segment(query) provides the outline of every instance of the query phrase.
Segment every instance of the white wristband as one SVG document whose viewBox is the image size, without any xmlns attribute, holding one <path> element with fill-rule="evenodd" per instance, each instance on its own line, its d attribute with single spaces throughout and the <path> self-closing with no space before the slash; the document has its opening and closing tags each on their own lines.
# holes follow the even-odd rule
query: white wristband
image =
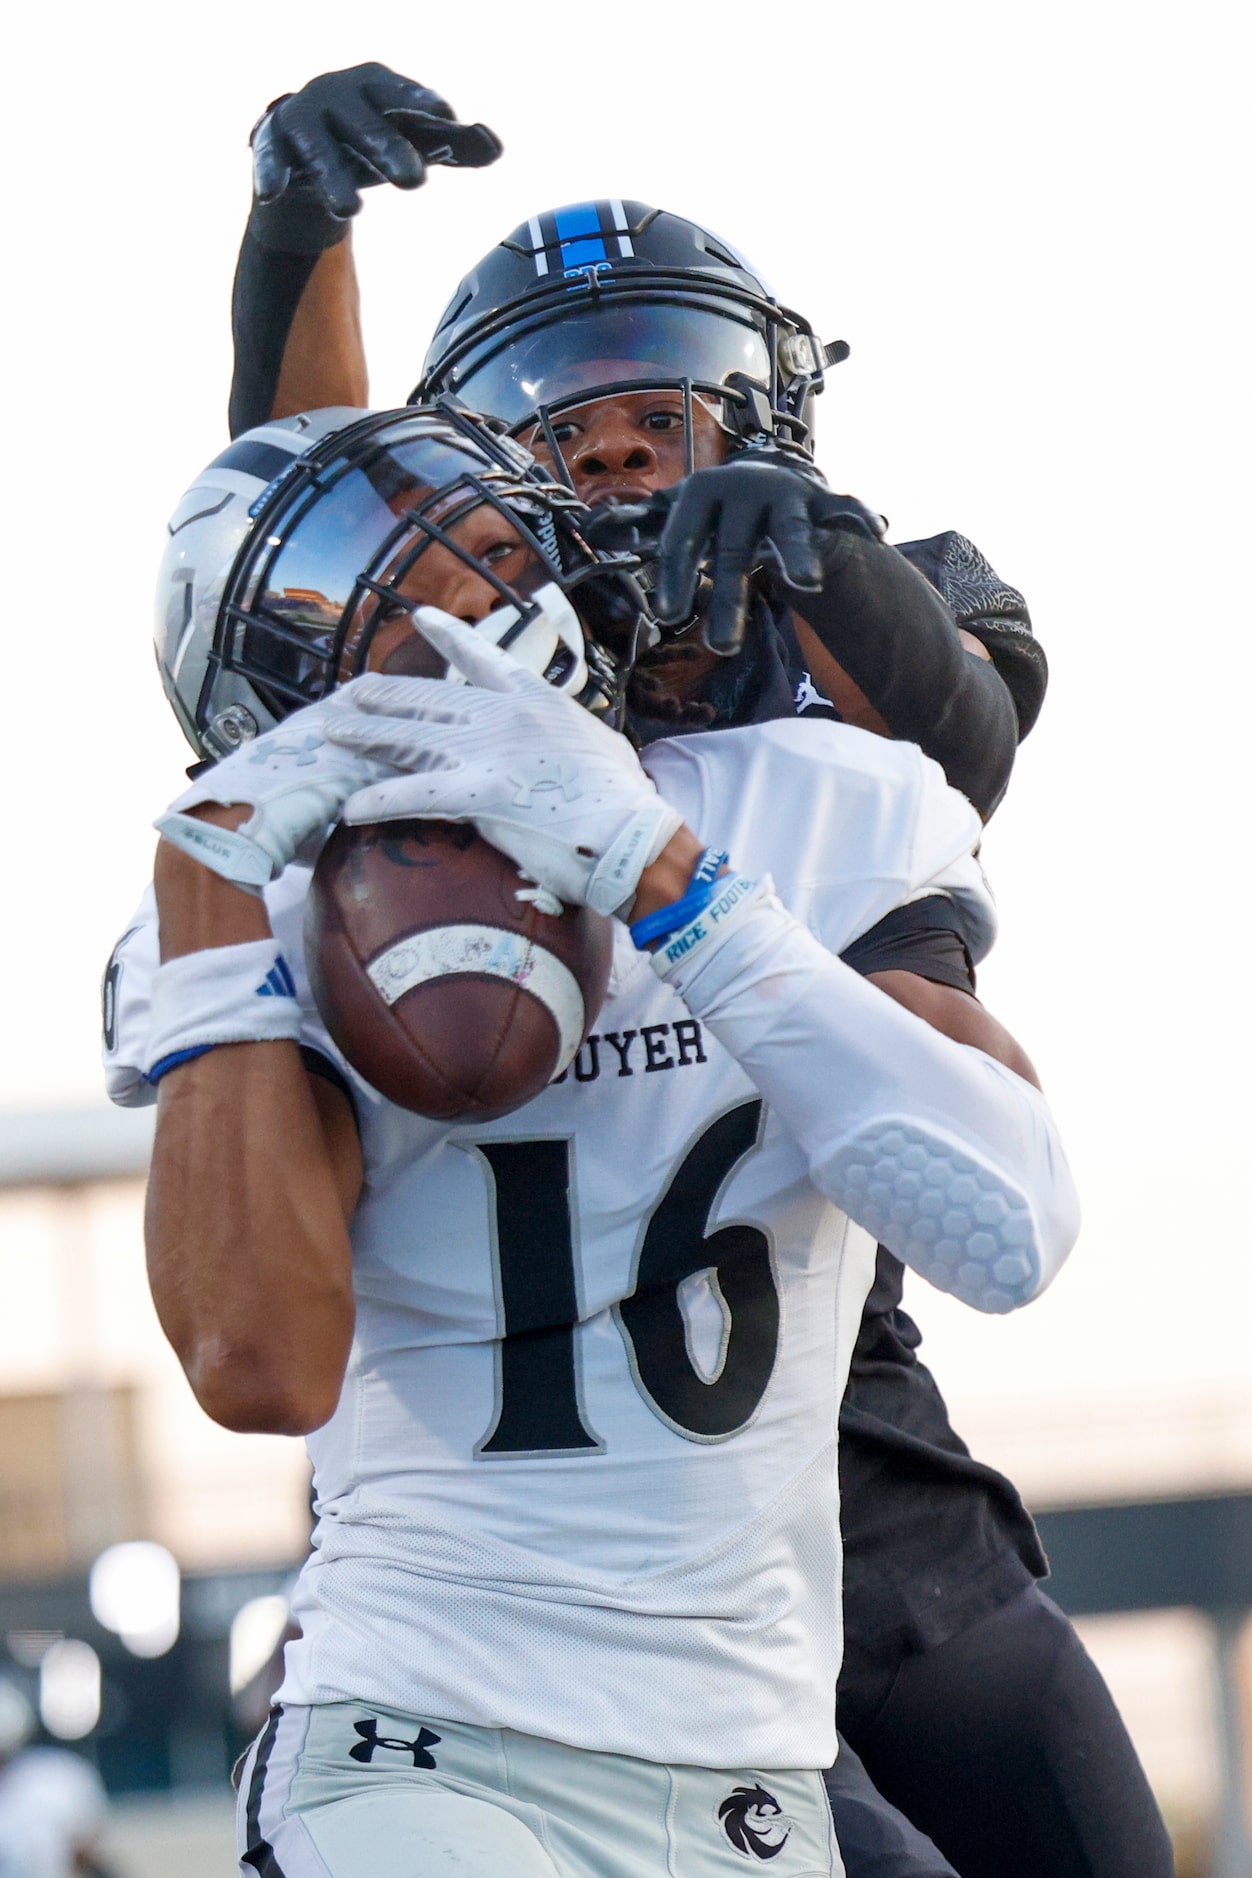
<svg viewBox="0 0 1252 1878">
<path fill-rule="evenodd" d="M 719 880 L 717 895 L 684 926 L 661 941 L 652 957 L 653 970 L 682 993 L 687 982 L 689 968 L 701 969 L 723 941 L 728 931 L 735 926 L 749 909 L 774 892 L 773 880 L 767 876 L 758 881 L 736 874 Z"/>
<path fill-rule="evenodd" d="M 164 963 L 154 975 L 145 1068 L 147 1080 L 155 1081 L 178 1061 L 219 1044 L 261 1041 L 298 1040 L 301 1029 L 301 1013 L 292 976 L 274 938 L 194 952 Z"/>
</svg>

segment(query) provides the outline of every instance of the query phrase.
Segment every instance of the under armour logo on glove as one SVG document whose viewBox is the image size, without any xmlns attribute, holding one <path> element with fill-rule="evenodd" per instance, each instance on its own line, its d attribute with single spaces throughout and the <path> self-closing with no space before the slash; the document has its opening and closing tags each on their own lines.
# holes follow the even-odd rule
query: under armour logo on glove
<svg viewBox="0 0 1252 1878">
<path fill-rule="evenodd" d="M 760 1860 L 770 1860 L 782 1851 L 791 1834 L 791 1822 L 786 1819 L 776 1799 L 758 1784 L 754 1787 L 737 1786 L 718 1808 L 718 1815 L 727 1837 L 734 1848 L 745 1855 Z"/>
<path fill-rule="evenodd" d="M 536 793 L 559 790 L 567 803 L 576 800 L 582 795 L 578 769 L 558 763 L 550 769 L 545 764 L 537 774 L 529 776 L 512 772 L 507 776 L 515 791 L 512 800 L 513 806 L 523 808 L 533 807 L 533 797 Z"/>
<path fill-rule="evenodd" d="M 420 1728 L 418 1737 L 414 1741 L 382 1737 L 377 1734 L 378 1723 L 376 1717 L 354 1723 L 354 1730 L 362 1739 L 349 1750 L 349 1757 L 363 1764 L 370 1764 L 375 1750 L 379 1748 L 412 1754 L 413 1768 L 435 1769 L 437 1764 L 428 1747 L 441 1742 L 441 1737 L 424 1726 Z"/>
<path fill-rule="evenodd" d="M 262 749 L 258 749 L 249 759 L 253 765 L 262 765 L 274 758 L 294 757 L 297 767 L 310 766 L 315 760 L 313 753 L 325 744 L 324 738 L 310 734 L 305 736 L 302 743 L 282 742 L 271 744 Z"/>
</svg>

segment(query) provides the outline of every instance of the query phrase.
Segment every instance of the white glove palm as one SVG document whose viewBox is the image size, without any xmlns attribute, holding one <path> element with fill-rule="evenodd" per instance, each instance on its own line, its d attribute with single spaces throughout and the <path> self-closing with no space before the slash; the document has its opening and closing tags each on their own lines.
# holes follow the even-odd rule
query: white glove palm
<svg viewBox="0 0 1252 1878">
<path fill-rule="evenodd" d="M 214 765 L 172 804 L 155 825 L 162 836 L 238 886 L 257 892 L 294 859 L 313 861 L 348 796 L 393 771 L 391 764 L 355 754 L 328 740 L 322 719 L 324 701 L 293 714 L 278 727 L 237 750 Z M 238 831 L 223 830 L 192 816 L 187 811 L 206 803 L 251 805 L 253 813 Z"/>
<path fill-rule="evenodd" d="M 329 701 L 321 726 L 330 738 L 359 757 L 381 760 L 405 774 L 364 789 L 347 801 L 343 819 L 354 824 L 414 817 L 471 821 L 483 837 L 512 858 L 524 873 L 564 901 L 610 914 L 633 900 L 641 873 L 680 828 L 682 817 L 659 797 L 628 742 L 456 619 L 423 609 L 423 634 L 468 678 L 468 686 L 451 689 L 441 681 L 366 675 Z"/>
</svg>

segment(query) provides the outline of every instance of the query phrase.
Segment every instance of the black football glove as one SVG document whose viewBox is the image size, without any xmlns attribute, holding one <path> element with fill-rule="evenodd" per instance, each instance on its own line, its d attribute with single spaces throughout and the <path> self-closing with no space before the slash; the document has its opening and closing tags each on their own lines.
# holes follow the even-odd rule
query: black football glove
<svg viewBox="0 0 1252 1878">
<path fill-rule="evenodd" d="M 385 181 L 409 190 L 422 184 L 429 164 L 477 168 L 492 163 L 502 152 L 501 142 L 485 124 L 459 124 L 450 106 L 433 91 L 373 62 L 316 77 L 299 91 L 275 101 L 252 132 L 255 198 L 260 205 L 274 205 L 288 192 L 298 191 L 310 205 L 341 222 L 357 213 L 361 205 L 360 190 Z"/>
<path fill-rule="evenodd" d="M 703 638 L 709 649 L 729 658 L 741 650 L 748 616 L 751 576 L 762 567 L 780 578 L 785 587 L 806 592 L 819 591 L 844 558 L 839 539 L 850 534 L 880 540 L 885 530 L 881 518 L 855 499 L 830 492 L 817 471 L 765 452 L 749 451 L 720 466 L 700 470 L 652 501 L 669 509 L 661 535 L 653 605 L 657 619 L 673 626 L 691 617 L 702 569 L 711 577 L 711 588 L 703 613 Z"/>
</svg>

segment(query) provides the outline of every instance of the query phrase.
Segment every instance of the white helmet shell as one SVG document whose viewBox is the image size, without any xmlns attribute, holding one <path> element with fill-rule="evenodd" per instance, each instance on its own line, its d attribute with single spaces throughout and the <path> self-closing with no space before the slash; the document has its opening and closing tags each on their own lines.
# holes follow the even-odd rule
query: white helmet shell
<svg viewBox="0 0 1252 1878">
<path fill-rule="evenodd" d="M 163 684 L 187 737 L 204 757 L 219 758 L 368 667 L 376 634 L 385 621 L 418 605 L 409 586 L 420 558 L 433 547 L 469 568 L 499 599 L 481 625 L 495 644 L 593 711 L 617 712 L 624 694 L 624 673 L 653 630 L 630 556 L 594 548 L 582 532 L 590 512 L 524 449 L 481 417 L 445 399 L 437 405 L 372 412 L 336 407 L 261 426 L 240 437 L 198 476 L 174 511 L 157 596 L 156 651 Z M 510 584 L 460 530 L 481 509 L 492 512 L 526 551 L 524 572 Z"/>
<path fill-rule="evenodd" d="M 206 726 L 196 723 L 196 707 L 204 687 L 224 588 L 234 561 L 251 529 L 254 508 L 299 457 L 314 444 L 367 414 L 353 407 L 332 407 L 267 423 L 235 441 L 207 466 L 179 501 L 167 525 L 169 537 L 158 576 L 154 643 L 162 684 L 189 742 L 220 756 L 275 724 L 274 714 L 243 673 L 223 671 L 214 686 L 213 714 Z"/>
</svg>

